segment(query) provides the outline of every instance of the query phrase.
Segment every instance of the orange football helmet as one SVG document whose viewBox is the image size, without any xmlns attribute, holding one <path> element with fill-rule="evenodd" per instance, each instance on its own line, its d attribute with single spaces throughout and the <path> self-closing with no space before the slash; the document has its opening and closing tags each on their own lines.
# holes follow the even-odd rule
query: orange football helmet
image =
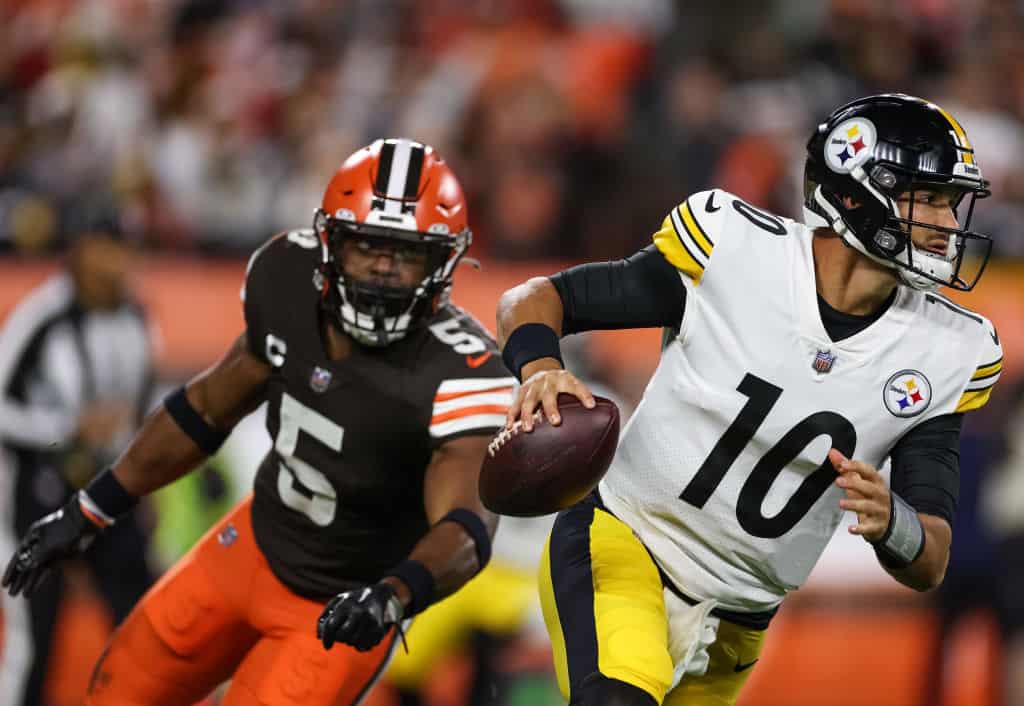
<svg viewBox="0 0 1024 706">
<path fill-rule="evenodd" d="M 345 332 L 364 345 L 384 346 L 405 336 L 410 328 L 431 318 L 449 299 L 454 269 L 471 243 L 466 201 L 461 185 L 446 163 L 431 147 L 405 138 L 380 139 L 350 156 L 330 180 L 314 219 L 314 229 L 321 241 L 324 302 L 336 317 Z M 403 288 L 360 282 L 345 275 L 341 256 L 344 240 L 353 238 L 386 244 L 399 252 L 405 249 L 427 255 L 426 277 L 414 288 Z"/>
</svg>

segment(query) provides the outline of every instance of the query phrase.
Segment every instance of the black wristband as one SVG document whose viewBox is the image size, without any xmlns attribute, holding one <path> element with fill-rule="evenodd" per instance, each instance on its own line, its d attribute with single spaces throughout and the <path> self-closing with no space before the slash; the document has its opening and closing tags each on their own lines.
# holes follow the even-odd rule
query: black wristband
<svg viewBox="0 0 1024 706">
<path fill-rule="evenodd" d="M 551 357 L 556 359 L 564 366 L 559 344 L 559 335 L 550 327 L 541 323 L 526 323 L 516 328 L 507 339 L 502 354 L 502 358 L 506 367 L 521 381 L 521 369 L 525 364 L 544 357 Z"/>
<path fill-rule="evenodd" d="M 487 564 L 491 556 L 491 540 L 485 524 L 478 514 L 467 509 L 457 507 L 441 518 L 440 522 L 450 521 L 459 524 L 473 540 L 478 561 L 478 571 L 483 569 Z"/>
<path fill-rule="evenodd" d="M 165 409 L 186 435 L 190 437 L 202 451 L 209 455 L 213 455 L 221 446 L 230 433 L 213 428 L 191 404 L 186 395 L 184 386 L 175 391 L 165 398 L 164 403 Z"/>
<path fill-rule="evenodd" d="M 138 497 L 130 494 L 122 485 L 110 469 L 106 469 L 93 478 L 91 482 L 79 493 L 79 500 L 84 514 L 95 524 L 102 526 L 113 524 L 117 518 L 132 509 L 138 502 Z"/>
<path fill-rule="evenodd" d="M 432 574 L 426 566 L 417 560 L 405 559 L 384 575 L 400 579 L 410 589 L 411 597 L 410 603 L 405 612 L 404 617 L 409 618 L 423 610 L 433 603 L 436 591 L 436 583 Z"/>
</svg>

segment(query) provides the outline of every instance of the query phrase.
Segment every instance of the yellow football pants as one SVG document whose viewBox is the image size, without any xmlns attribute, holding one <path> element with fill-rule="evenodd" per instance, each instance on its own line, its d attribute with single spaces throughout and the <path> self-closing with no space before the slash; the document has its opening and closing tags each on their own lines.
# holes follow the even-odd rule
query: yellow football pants
<svg viewBox="0 0 1024 706">
<path fill-rule="evenodd" d="M 606 677 L 626 682 L 644 690 L 663 706 L 732 706 L 760 653 L 765 631 L 744 627 L 721 619 L 716 640 L 708 649 L 710 660 L 706 673 L 699 677 L 686 675 L 672 691 L 674 665 L 668 649 L 669 629 L 661 578 L 652 557 L 630 528 L 588 498 L 558 516 L 545 549 L 540 570 L 540 595 L 545 621 L 551 638 L 556 673 L 561 694 L 572 703 L 573 690 L 595 671 Z"/>
</svg>

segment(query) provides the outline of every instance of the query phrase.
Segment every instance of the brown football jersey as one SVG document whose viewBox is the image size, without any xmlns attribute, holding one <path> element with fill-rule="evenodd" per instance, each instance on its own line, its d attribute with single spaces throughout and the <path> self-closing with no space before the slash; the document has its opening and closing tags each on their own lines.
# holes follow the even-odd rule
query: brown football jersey
<svg viewBox="0 0 1024 706">
<path fill-rule="evenodd" d="M 315 274 L 321 249 L 313 231 L 298 230 L 275 237 L 255 253 L 249 263 L 243 297 L 250 352 L 274 367 L 267 388 L 267 428 L 274 443 L 256 474 L 253 513 L 254 534 L 274 573 L 297 594 L 313 597 L 328 596 L 359 583 L 374 582 L 405 557 L 428 529 L 423 496 L 424 475 L 434 450 L 447 441 L 468 434 L 491 435 L 503 424 L 515 381 L 505 368 L 492 337 L 472 316 L 451 305 L 400 340 L 380 349 L 355 345 L 352 353 L 338 363 L 327 358 L 321 336 L 322 308 Z"/>
</svg>

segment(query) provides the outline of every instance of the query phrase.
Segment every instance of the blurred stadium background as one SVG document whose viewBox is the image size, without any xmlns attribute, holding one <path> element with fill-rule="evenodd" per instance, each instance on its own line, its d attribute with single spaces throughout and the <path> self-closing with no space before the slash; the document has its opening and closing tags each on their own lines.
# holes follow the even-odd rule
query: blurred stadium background
<svg viewBox="0 0 1024 706">
<path fill-rule="evenodd" d="M 6 0 L 0 14 L 0 317 L 60 263 L 74 213 L 96 200 L 114 198 L 144 245 L 135 283 L 159 330 L 159 374 L 166 387 L 178 383 L 217 357 L 242 327 L 238 293 L 247 254 L 277 230 L 308 225 L 327 180 L 344 156 L 379 136 L 402 135 L 431 143 L 449 160 L 467 188 L 480 272 L 467 267 L 457 276 L 454 298 L 491 326 L 499 292 L 519 280 L 583 260 L 619 258 L 645 245 L 664 214 L 688 193 L 715 185 L 784 215 L 798 216 L 804 141 L 813 125 L 835 105 L 862 94 L 898 89 L 933 99 L 958 116 L 970 135 L 995 195 L 978 206 L 976 228 L 994 237 L 996 258 L 976 292 L 959 299 L 996 321 L 1007 353 L 1004 377 L 985 411 L 969 417 L 962 448 L 962 491 L 951 566 L 944 591 L 924 596 L 901 589 L 878 569 L 868 547 L 840 531 L 807 586 L 785 602 L 741 706 L 996 706 L 1004 679 L 1024 679 L 1023 640 L 994 598 L 1005 577 L 1019 572 L 1024 524 L 1024 276 L 1024 4 L 1018 0 L 320 0 Z M 399 690 L 421 689 L 422 704 L 558 704 L 530 579 L 546 524 L 507 522 L 499 533 L 498 568 L 507 574 L 477 588 L 457 617 L 438 617 L 450 635 L 422 645 L 370 699 L 379 706 L 399 704 Z M 153 506 L 153 567 L 166 568 L 247 485 L 259 453 L 269 444 L 256 417 L 239 430 L 209 470 L 159 495 Z M 572 359 L 627 406 L 637 400 L 657 359 L 659 333 L 648 331 L 577 337 L 570 345 Z M 49 706 L 76 705 L 110 625 L 87 582 L 80 582 L 60 617 L 76 639 L 61 641 L 47 688 Z M 473 665 L 485 659 L 490 667 L 487 685 L 472 687 Z"/>
</svg>

